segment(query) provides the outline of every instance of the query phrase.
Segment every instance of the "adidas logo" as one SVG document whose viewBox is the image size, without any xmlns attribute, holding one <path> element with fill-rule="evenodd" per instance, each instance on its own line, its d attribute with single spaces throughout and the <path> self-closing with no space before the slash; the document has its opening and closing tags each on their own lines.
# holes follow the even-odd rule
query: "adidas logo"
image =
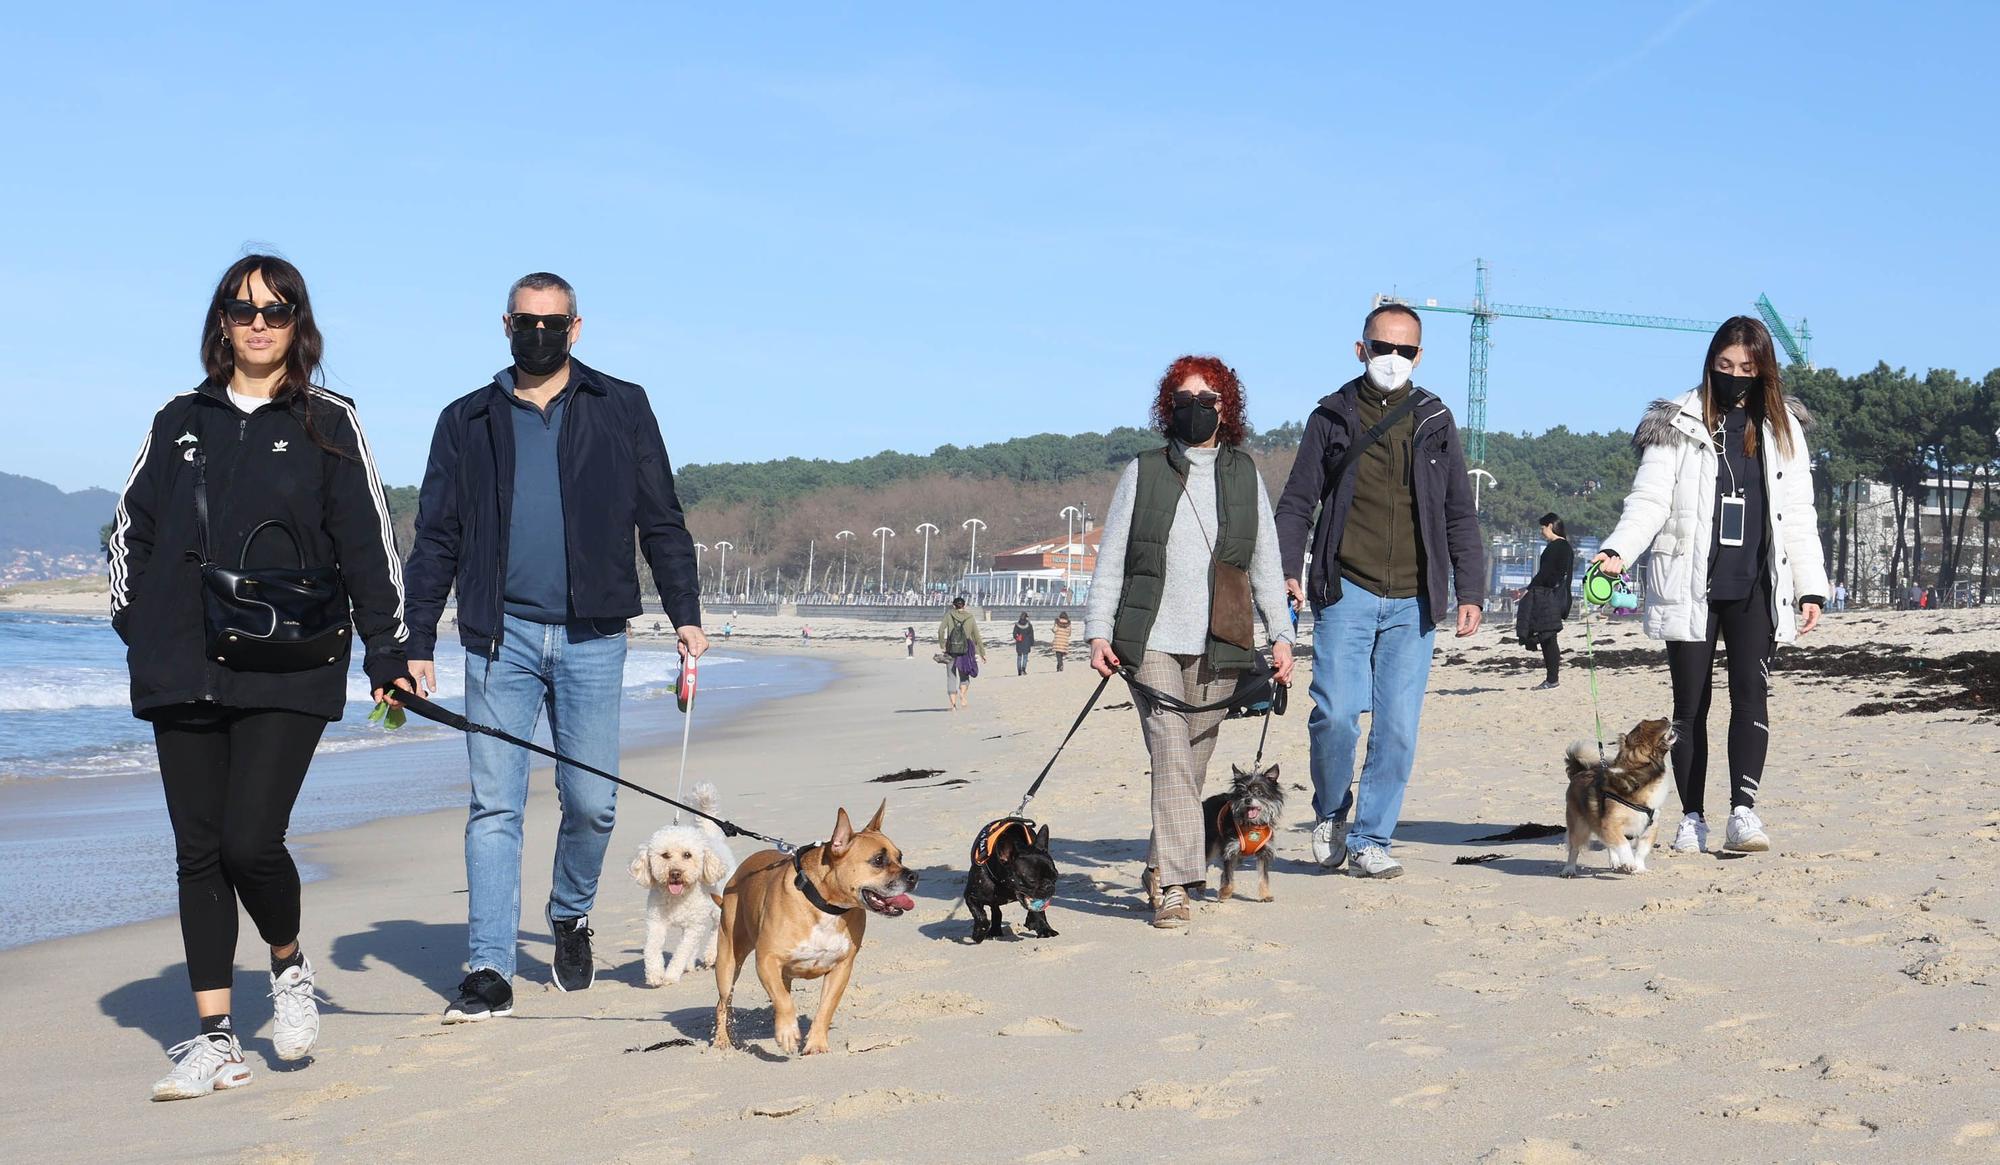
<svg viewBox="0 0 2000 1165">
<path fill-rule="evenodd" d="M 288 441 L 284 440 L 278 440 L 274 442 L 271 452 L 280 453 L 287 451 L 288 447 Z"/>
</svg>

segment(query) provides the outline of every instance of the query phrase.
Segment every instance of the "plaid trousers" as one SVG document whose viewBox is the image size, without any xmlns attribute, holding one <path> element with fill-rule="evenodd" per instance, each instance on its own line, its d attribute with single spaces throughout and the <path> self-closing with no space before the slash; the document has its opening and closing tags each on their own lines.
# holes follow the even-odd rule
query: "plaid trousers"
<svg viewBox="0 0 2000 1165">
<path fill-rule="evenodd" d="M 1141 692 L 1133 693 L 1152 767 L 1151 790 L 1152 836 L 1146 865 L 1157 870 L 1161 886 L 1204 882 L 1206 875 L 1201 797 L 1207 767 L 1227 710 L 1190 715 L 1154 706 Z M 1229 679 L 1218 677 L 1205 655 L 1183 655 L 1147 650 L 1135 674 L 1142 684 L 1199 706 L 1219 699 L 1234 689 Z"/>
</svg>

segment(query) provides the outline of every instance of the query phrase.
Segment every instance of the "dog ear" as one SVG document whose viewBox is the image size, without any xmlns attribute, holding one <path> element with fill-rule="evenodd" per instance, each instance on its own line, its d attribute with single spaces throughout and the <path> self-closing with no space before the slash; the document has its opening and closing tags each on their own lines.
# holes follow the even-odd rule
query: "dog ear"
<svg viewBox="0 0 2000 1165">
<path fill-rule="evenodd" d="M 655 883 L 651 877 L 650 862 L 650 853 L 648 848 L 642 846 L 630 865 L 629 872 L 634 881 L 642 887 L 650 887 Z"/>
<path fill-rule="evenodd" d="M 843 856 L 851 846 L 855 832 L 843 806 L 838 811 L 836 825 L 827 843 L 827 851 L 834 859 Z"/>
<path fill-rule="evenodd" d="M 882 827 L 886 809 L 886 798 L 884 798 L 875 814 L 863 828 L 862 832 L 879 832 Z"/>
<path fill-rule="evenodd" d="M 1275 782 L 1280 779 L 1280 768 L 1279 764 L 1274 762 L 1265 771 L 1265 775 Z"/>
<path fill-rule="evenodd" d="M 725 868 L 720 858 L 712 849 L 707 849 L 704 854 L 701 866 L 701 877 L 704 882 L 711 885 L 718 885 L 724 880 Z"/>
<path fill-rule="evenodd" d="M 1040 827 L 1035 836 L 1035 847 L 1044 850 L 1048 849 L 1050 840 L 1049 829 L 1047 825 L 1043 823 Z"/>
</svg>

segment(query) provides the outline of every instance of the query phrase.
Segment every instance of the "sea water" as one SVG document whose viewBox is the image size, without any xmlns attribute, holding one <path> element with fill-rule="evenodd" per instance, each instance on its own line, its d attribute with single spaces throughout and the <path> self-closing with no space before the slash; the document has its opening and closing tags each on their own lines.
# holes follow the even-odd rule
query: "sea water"
<svg viewBox="0 0 2000 1165">
<path fill-rule="evenodd" d="M 173 842 L 159 783 L 151 726 L 131 716 L 124 646 L 105 618 L 0 611 L 0 760 L 0 949 L 175 912 Z M 462 736 L 412 716 L 404 728 L 391 732 L 366 722 L 372 703 L 358 662 L 349 674 L 347 714 L 327 728 L 291 820 L 293 836 L 466 803 L 469 790 Z M 701 735 L 758 701 L 817 690 L 834 676 L 833 664 L 817 659 L 715 651 L 702 659 L 695 748 Z M 626 667 L 620 743 L 627 751 L 679 741 L 683 721 L 672 696 L 680 665 L 670 637 L 635 633 Z M 442 639 L 437 648 L 438 702 L 463 711 L 464 652 Z M 536 739 L 549 745 L 545 716 Z M 627 791 L 620 806 L 644 801 Z"/>
</svg>

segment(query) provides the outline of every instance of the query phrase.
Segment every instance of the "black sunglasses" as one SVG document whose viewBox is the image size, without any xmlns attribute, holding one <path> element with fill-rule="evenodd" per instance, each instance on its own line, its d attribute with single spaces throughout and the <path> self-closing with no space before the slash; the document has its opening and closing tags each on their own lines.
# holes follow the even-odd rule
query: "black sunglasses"
<svg viewBox="0 0 2000 1165">
<path fill-rule="evenodd" d="M 1213 391 L 1206 391 L 1198 393 L 1192 393 L 1185 391 L 1177 391 L 1174 398 L 1176 402 L 1189 403 L 1197 403 L 1213 407 L 1220 402 L 1221 396 Z"/>
<path fill-rule="evenodd" d="M 535 329 L 539 326 L 552 330 L 567 331 L 573 323 L 576 317 L 566 314 L 538 315 L 527 313 L 510 313 L 507 318 L 510 329 L 514 331 L 526 331 Z"/>
<path fill-rule="evenodd" d="M 232 299 L 224 302 L 221 311 L 229 325 L 248 328 L 261 313 L 268 328 L 281 329 L 290 328 L 296 317 L 298 309 L 296 304 L 280 302 L 260 306 L 248 300 Z"/>
<path fill-rule="evenodd" d="M 1382 340 L 1369 340 L 1364 342 L 1368 351 L 1377 356 L 1395 354 L 1414 360 L 1422 349 L 1420 345 L 1401 345 Z"/>
</svg>

